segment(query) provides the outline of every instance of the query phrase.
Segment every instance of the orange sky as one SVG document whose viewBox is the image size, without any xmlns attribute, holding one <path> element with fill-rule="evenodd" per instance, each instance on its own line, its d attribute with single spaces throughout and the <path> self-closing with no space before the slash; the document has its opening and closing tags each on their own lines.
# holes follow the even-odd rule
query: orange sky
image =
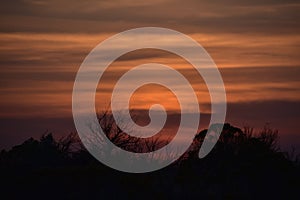
<svg viewBox="0 0 300 200">
<path fill-rule="evenodd" d="M 246 1 L 231 0 L 227 1 L 189 0 L 184 2 L 177 0 L 136 1 L 132 0 L 118 1 L 101 1 L 91 0 L 85 1 L 55 0 L 51 1 L 37 0 L 2 1 L 0 8 L 0 116 L 2 120 L 0 129 L 1 145 L 6 147 L 9 142 L 13 143 L 29 136 L 31 131 L 37 135 L 46 129 L 52 129 L 57 132 L 73 130 L 72 125 L 59 125 L 63 119 L 71 119 L 71 98 L 74 79 L 81 63 L 85 57 L 98 43 L 118 32 L 133 28 L 147 26 L 156 26 L 174 29 L 188 35 L 200 43 L 209 53 L 217 65 L 223 77 L 227 94 L 228 106 L 227 121 L 242 126 L 246 124 L 259 127 L 268 121 L 285 134 L 290 134 L 299 141 L 298 131 L 300 90 L 300 62 L 299 55 L 300 49 L 299 22 L 300 4 L 292 0 Z M 191 72 L 189 64 L 175 55 L 161 51 L 148 49 L 134 52 L 125 55 L 113 63 L 103 79 L 97 94 L 97 106 L 101 107 L 109 102 L 109 92 L 118 73 L 140 64 L 151 62 L 157 62 L 171 66 L 188 76 Z M 132 106 L 141 109 L 148 103 L 157 101 L 164 94 L 165 105 L 170 109 L 175 109 L 174 96 L 163 88 L 142 87 L 133 97 Z M 201 109 L 205 113 L 209 112 L 209 96 L 205 85 L 201 78 L 190 79 L 197 94 Z M 37 126 L 27 125 L 29 119 Z M 10 127 L 16 121 L 18 127 Z M 62 126 L 61 130 L 53 126 Z M 26 133 L 20 135 L 24 129 Z M 37 122 L 43 119 L 43 123 Z"/>
<path fill-rule="evenodd" d="M 70 116 L 71 94 L 75 75 L 81 63 L 90 50 L 113 33 L 101 34 L 66 34 L 14 33 L 0 33 L 2 64 L 1 72 L 2 80 L 0 106 L 6 108 L 0 113 L 1 117 L 11 116 L 20 117 L 51 117 Z M 228 103 L 275 100 L 300 101 L 299 89 L 300 83 L 297 74 L 300 62 L 298 58 L 299 47 L 293 44 L 300 42 L 300 36 L 296 35 L 275 36 L 226 34 L 217 34 L 213 36 L 206 34 L 189 34 L 192 38 L 198 41 L 211 55 L 222 73 L 227 93 Z M 98 97 L 100 102 L 105 102 L 100 96 L 106 96 L 111 93 L 102 91 L 113 88 L 112 84 L 117 80 L 119 72 L 125 73 L 130 68 L 144 63 L 153 62 L 165 64 L 173 67 L 185 75 L 190 76 L 192 67 L 183 59 L 173 54 L 157 50 L 149 50 L 136 51 L 125 55 L 112 64 L 104 77 L 99 89 Z M 199 104 L 209 104 L 210 100 L 204 83 L 200 76 L 191 81 L 198 96 Z M 154 97 L 152 92 L 140 90 L 140 95 Z M 28 108 L 30 112 L 23 112 L 24 108 Z M 142 102 L 135 102 L 141 107 Z M 145 103 L 148 98 L 144 98 Z M 110 102 L 106 98 L 106 103 Z"/>
</svg>

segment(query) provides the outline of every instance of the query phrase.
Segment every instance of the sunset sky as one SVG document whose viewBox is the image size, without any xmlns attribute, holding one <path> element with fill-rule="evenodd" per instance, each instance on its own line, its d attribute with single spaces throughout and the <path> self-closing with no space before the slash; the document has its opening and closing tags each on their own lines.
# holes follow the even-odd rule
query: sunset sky
<svg viewBox="0 0 300 200">
<path fill-rule="evenodd" d="M 226 89 L 228 106 L 226 121 L 240 127 L 247 126 L 262 128 L 267 122 L 272 127 L 279 130 L 282 145 L 286 148 L 293 146 L 300 150 L 300 56 L 300 3 L 293 0 L 268 0 L 264 1 L 252 0 L 243 1 L 239 0 L 222 1 L 196 0 L 181 1 L 177 0 L 154 0 L 150 1 L 120 0 L 113 1 L 91 0 L 72 1 L 68 0 L 13 0 L 1 2 L 0 13 L 0 149 L 10 147 L 21 142 L 30 137 L 39 137 L 47 130 L 52 131 L 57 136 L 67 134 L 75 129 L 72 119 L 72 90 L 76 74 L 83 60 L 94 47 L 102 41 L 115 34 L 128 29 L 149 26 L 170 28 L 188 35 L 201 44 L 213 58 L 222 75 Z M 105 84 L 98 90 L 96 102 L 99 107 L 106 105 L 112 86 L 121 72 L 142 63 L 155 62 L 171 66 L 185 74 L 191 73 L 191 68 L 185 60 L 171 53 L 150 49 L 146 49 L 128 53 L 121 57 L 112 64 L 102 80 Z M 173 94 L 158 86 L 144 87 L 133 98 L 137 99 L 132 106 L 137 109 L 147 109 L 146 102 L 156 102 L 164 93 L 165 104 L 168 109 L 177 109 Z M 204 113 L 209 113 L 209 96 L 205 85 L 201 79 L 196 78 L 191 80 Z"/>
</svg>

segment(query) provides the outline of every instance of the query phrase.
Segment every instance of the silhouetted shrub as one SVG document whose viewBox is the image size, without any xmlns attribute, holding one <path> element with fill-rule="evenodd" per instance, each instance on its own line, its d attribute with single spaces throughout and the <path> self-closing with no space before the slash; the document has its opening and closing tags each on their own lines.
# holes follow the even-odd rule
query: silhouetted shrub
<svg viewBox="0 0 300 200">
<path fill-rule="evenodd" d="M 85 150 L 77 135 L 73 133 L 58 140 L 54 139 L 51 133 L 47 133 L 38 140 L 31 138 L 7 151 L 3 150 L 0 154 L 1 176 L 1 188 L 8 197 L 20 198 L 25 196 L 35 198 L 53 199 L 58 197 L 63 199 L 86 198 L 93 197 L 119 199 L 171 199 L 213 198 L 244 199 L 276 198 L 290 199 L 299 197 L 299 163 L 289 154 L 280 151 L 277 142 L 279 133 L 267 126 L 262 130 L 256 133 L 250 128 L 241 129 L 224 123 L 223 130 L 218 142 L 211 152 L 203 159 L 198 158 L 199 149 L 208 130 L 202 131 L 196 135 L 192 144 L 185 154 L 177 161 L 171 165 L 156 172 L 141 174 L 129 174 L 116 171 L 101 164 Z M 126 140 L 120 139 L 116 140 L 125 144 Z"/>
</svg>

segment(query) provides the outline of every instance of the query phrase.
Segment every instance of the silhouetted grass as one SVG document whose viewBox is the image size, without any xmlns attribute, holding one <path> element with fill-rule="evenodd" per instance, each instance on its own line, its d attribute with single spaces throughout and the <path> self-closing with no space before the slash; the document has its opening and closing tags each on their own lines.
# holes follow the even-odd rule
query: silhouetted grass
<svg viewBox="0 0 300 200">
<path fill-rule="evenodd" d="M 74 133 L 57 141 L 53 138 L 51 133 L 43 135 L 39 141 L 31 138 L 7 151 L 0 152 L 1 176 L 1 195 L 6 199 L 23 198 L 54 199 L 85 199 L 89 198 L 106 199 L 218 199 L 260 199 L 264 198 L 287 199 L 299 199 L 299 164 L 296 157 L 281 151 L 277 144 L 278 132 L 266 126 L 262 131 L 256 133 L 250 128 L 240 129 L 225 123 L 220 139 L 217 144 L 209 155 L 202 159 L 198 159 L 198 152 L 207 130 L 203 130 L 196 135 L 193 143 L 188 150 L 178 161 L 167 167 L 156 172 L 141 174 L 132 174 L 120 172 L 109 168 L 95 160 L 84 148 Z"/>
</svg>

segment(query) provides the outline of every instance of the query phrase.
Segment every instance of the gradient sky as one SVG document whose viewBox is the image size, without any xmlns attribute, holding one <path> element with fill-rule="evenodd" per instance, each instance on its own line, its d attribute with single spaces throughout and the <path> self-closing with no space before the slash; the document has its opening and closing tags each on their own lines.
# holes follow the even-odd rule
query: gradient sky
<svg viewBox="0 0 300 200">
<path fill-rule="evenodd" d="M 228 109 L 226 121 L 241 127 L 247 125 L 261 129 L 267 123 L 279 130 L 282 144 L 286 147 L 293 145 L 300 149 L 299 123 L 300 119 L 300 15 L 300 2 L 289 0 L 244 1 L 236 0 L 223 1 L 219 0 L 189 0 L 185 1 L 171 0 L 136 1 L 132 0 L 114 1 L 88 0 L 77 1 L 65 0 L 12 0 L 1 2 L 0 13 L 0 148 L 6 148 L 23 141 L 31 136 L 38 137 L 48 129 L 58 135 L 63 135 L 75 130 L 72 120 L 71 101 L 72 89 L 77 70 L 85 57 L 98 43 L 118 32 L 133 28 L 148 26 L 156 26 L 174 29 L 190 36 L 201 44 L 215 61 L 223 77 L 228 99 Z M 114 62 L 102 81 L 107 84 L 96 93 L 98 106 L 104 105 L 118 72 L 143 63 L 156 62 L 171 66 L 186 74 L 191 73 L 189 64 L 170 53 L 148 49 L 126 54 Z M 146 87 L 136 94 L 135 108 L 144 109 L 145 100 L 150 101 L 159 97 L 158 93 L 164 91 L 166 99 L 173 101 L 174 96 L 155 85 L 155 89 Z M 191 80 L 197 92 L 200 105 L 204 105 L 204 112 L 209 112 L 209 97 L 202 79 Z M 175 103 L 169 104 L 169 108 L 173 110 Z"/>
</svg>

